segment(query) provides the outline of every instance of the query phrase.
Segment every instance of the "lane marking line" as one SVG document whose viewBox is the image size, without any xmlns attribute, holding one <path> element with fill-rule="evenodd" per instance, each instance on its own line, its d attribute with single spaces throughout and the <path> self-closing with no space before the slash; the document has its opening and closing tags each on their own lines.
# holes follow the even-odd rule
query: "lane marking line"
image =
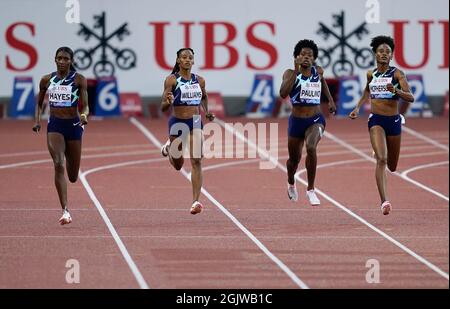
<svg viewBox="0 0 450 309">
<path fill-rule="evenodd" d="M 129 267 L 138 283 L 141 289 L 149 289 L 148 285 L 129 253 L 109 218 L 105 211 L 100 202 L 97 198 L 86 178 L 90 174 L 103 170 L 116 168 L 126 166 L 154 162 L 163 160 L 160 158 L 154 158 L 156 159 L 139 160 L 135 161 L 131 161 L 107 165 L 87 170 L 88 171 L 82 172 L 80 168 L 80 173 L 79 177 L 88 194 L 101 216 L 124 258 Z"/>
<path fill-rule="evenodd" d="M 301 288 L 305 289 L 309 289 L 309 287 L 291 270 L 279 259 L 272 253 L 238 220 L 219 202 L 202 186 L 201 192 L 232 221 L 235 225 L 255 243 L 272 261 L 288 275 L 291 280 Z M 135 118 L 132 117 L 128 120 L 134 125 L 159 149 L 163 146 L 161 143 L 150 131 Z M 184 177 L 191 181 L 189 175 L 183 167 L 180 171 Z"/>
<path fill-rule="evenodd" d="M 447 280 L 449 280 L 449 274 L 445 272 L 435 265 L 430 262 L 407 247 L 398 241 L 353 212 L 324 192 L 317 188 L 314 188 L 316 192 L 334 205 L 342 210 L 374 231 L 380 235 L 388 240 L 395 245 L 443 277 Z M 287 168 L 280 164 L 280 162 L 258 146 L 252 141 L 247 139 L 244 135 L 239 132 L 235 132 L 229 125 L 220 120 L 216 118 L 216 122 L 218 122 L 226 130 L 230 132 L 254 149 L 259 153 L 261 157 L 265 157 L 278 167 L 278 168 L 287 173 Z M 295 177 L 297 180 L 306 186 L 308 185 L 306 181 L 296 175 Z M 368 156 L 363 153 L 364 157 Z"/>
</svg>

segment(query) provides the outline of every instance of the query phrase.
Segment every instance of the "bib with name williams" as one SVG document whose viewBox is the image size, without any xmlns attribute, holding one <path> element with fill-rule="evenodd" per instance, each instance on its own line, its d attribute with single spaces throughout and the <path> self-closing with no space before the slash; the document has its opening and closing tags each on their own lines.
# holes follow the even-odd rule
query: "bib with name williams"
<svg viewBox="0 0 450 309">
<path fill-rule="evenodd" d="M 201 102 L 203 94 L 199 83 L 197 75 L 191 73 L 191 79 L 187 80 L 185 79 L 177 73 L 175 74 L 176 80 L 176 85 L 172 89 L 172 91 L 174 98 L 173 106 L 198 106 Z"/>
<path fill-rule="evenodd" d="M 55 108 L 62 108 L 77 107 L 79 100 L 79 87 L 75 83 L 75 78 L 77 73 L 74 71 L 70 71 L 68 75 L 63 79 L 59 79 L 56 72 L 51 73 L 50 82 L 49 86 L 47 90 L 49 103 L 49 106 Z"/>
</svg>

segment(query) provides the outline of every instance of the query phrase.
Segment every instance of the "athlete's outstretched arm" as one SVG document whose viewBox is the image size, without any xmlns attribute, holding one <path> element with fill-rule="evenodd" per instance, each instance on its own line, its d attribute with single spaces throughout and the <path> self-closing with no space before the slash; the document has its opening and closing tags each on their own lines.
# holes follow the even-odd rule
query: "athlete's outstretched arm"
<svg viewBox="0 0 450 309">
<path fill-rule="evenodd" d="M 205 83 L 205 79 L 200 76 L 197 76 L 199 81 L 200 86 L 202 91 L 202 94 L 201 105 L 205 113 L 206 118 L 211 121 L 214 120 L 215 116 L 215 115 L 209 112 L 208 105 L 208 96 L 206 90 Z"/>
<path fill-rule="evenodd" d="M 48 86 L 49 81 L 50 79 L 50 75 L 46 75 L 41 78 L 39 86 L 39 91 L 38 98 L 36 102 L 34 119 L 35 123 L 33 127 L 33 131 L 38 132 L 39 132 L 41 127 L 40 124 L 41 116 L 43 109 L 43 103 Z"/>
<path fill-rule="evenodd" d="M 87 82 L 86 78 L 82 75 L 77 73 L 77 76 L 80 93 L 79 103 L 81 104 L 82 110 L 81 108 L 80 120 L 83 125 L 88 123 L 87 122 L 87 118 L 89 114 L 88 94 L 87 91 Z"/>
<path fill-rule="evenodd" d="M 367 80 L 365 88 L 363 94 L 361 98 L 358 102 L 356 107 L 354 109 L 349 115 L 350 118 L 353 119 L 357 118 L 360 109 L 363 104 L 368 101 L 370 95 L 369 86 L 370 81 L 371 83 L 372 77 L 372 72 L 370 69 L 367 73 Z"/>
<path fill-rule="evenodd" d="M 163 112 L 167 111 L 172 104 L 174 99 L 173 95 L 172 90 L 176 83 L 176 79 L 174 75 L 172 74 L 166 78 L 164 82 L 164 91 L 162 97 L 161 105 L 161 109 Z"/>
<path fill-rule="evenodd" d="M 335 114 L 336 110 L 336 106 L 333 98 L 330 93 L 329 88 L 326 81 L 324 77 L 323 78 L 324 70 L 319 66 L 318 65 L 317 70 L 320 76 L 321 82 L 322 91 L 325 95 L 327 97 L 329 110 L 330 113 Z"/>
</svg>

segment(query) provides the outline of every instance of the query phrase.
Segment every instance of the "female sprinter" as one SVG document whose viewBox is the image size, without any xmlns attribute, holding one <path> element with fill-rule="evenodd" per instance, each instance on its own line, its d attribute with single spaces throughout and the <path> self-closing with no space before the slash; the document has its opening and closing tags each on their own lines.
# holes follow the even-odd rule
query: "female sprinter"
<svg viewBox="0 0 450 309">
<path fill-rule="evenodd" d="M 402 120 L 398 110 L 399 97 L 407 102 L 412 103 L 414 99 L 404 73 L 395 67 L 389 65 L 392 58 L 395 45 L 393 39 L 387 36 L 377 36 L 372 39 L 371 46 L 376 58 L 377 68 L 367 71 L 367 83 L 362 97 L 359 101 L 356 107 L 348 116 L 353 119 L 357 118 L 360 108 L 370 97 L 371 107 L 368 124 L 370 139 L 375 155 L 377 161 L 375 173 L 376 181 L 381 201 L 381 210 L 384 215 L 388 215 L 392 209 L 392 205 L 388 200 L 386 192 L 386 174 L 385 170 L 387 166 L 391 172 L 395 172 L 399 158 L 401 138 L 401 126 Z"/>
<path fill-rule="evenodd" d="M 324 72 L 322 68 L 313 64 L 318 55 L 318 48 L 314 41 L 310 40 L 301 40 L 296 45 L 293 52 L 294 60 L 294 69 L 288 69 L 284 72 L 282 83 L 280 89 L 280 95 L 283 99 L 289 95 L 292 106 L 292 112 L 289 118 L 288 137 L 288 146 L 289 158 L 286 163 L 288 178 L 288 188 L 287 193 L 290 200 L 294 201 L 298 201 L 298 195 L 295 183 L 295 173 L 300 162 L 303 145 L 305 144 L 307 154 L 305 163 L 307 171 L 308 184 L 306 195 L 311 205 L 319 205 L 320 201 L 317 196 L 314 190 L 314 184 L 316 173 L 317 159 L 316 148 L 324 132 L 326 123 L 320 107 L 321 97 L 322 91 L 328 99 L 328 105 L 330 113 L 334 114 L 336 110 L 335 104 L 330 92 L 327 84 L 323 76 Z"/>
<path fill-rule="evenodd" d="M 72 223 L 72 219 L 67 206 L 67 185 L 64 173 L 64 161 L 66 158 L 66 168 L 69 180 L 72 184 L 77 181 L 80 163 L 83 128 L 87 123 L 87 118 L 89 113 L 87 91 L 87 83 L 85 77 L 75 71 L 73 64 L 73 51 L 67 47 L 61 47 L 56 52 L 55 59 L 57 71 L 42 77 L 39 85 L 40 89 L 35 111 L 35 123 L 32 131 L 39 132 L 41 128 L 40 121 L 45 95 L 48 91 L 50 114 L 47 127 L 47 146 L 54 163 L 54 180 L 63 214 L 59 221 L 61 225 Z M 78 114 L 78 105 L 81 104 L 81 115 Z"/>
<path fill-rule="evenodd" d="M 194 51 L 190 48 L 183 48 L 177 51 L 176 63 L 170 75 L 165 79 L 161 107 L 163 112 L 173 106 L 172 116 L 169 120 L 169 138 L 165 145 L 161 149 L 163 156 L 169 156 L 169 160 L 171 164 L 176 170 L 180 170 L 184 164 L 183 150 L 187 145 L 188 135 L 190 140 L 190 159 L 192 167 L 191 178 L 193 193 L 193 201 L 190 210 L 191 214 L 196 214 L 201 212 L 203 207 L 199 200 L 202 184 L 202 172 L 201 168 L 202 150 L 202 130 L 203 126 L 199 112 L 199 105 L 202 105 L 207 119 L 211 121 L 215 118 L 208 110 L 207 93 L 205 89 L 205 81 L 202 77 L 190 72 L 194 63 Z"/>
</svg>

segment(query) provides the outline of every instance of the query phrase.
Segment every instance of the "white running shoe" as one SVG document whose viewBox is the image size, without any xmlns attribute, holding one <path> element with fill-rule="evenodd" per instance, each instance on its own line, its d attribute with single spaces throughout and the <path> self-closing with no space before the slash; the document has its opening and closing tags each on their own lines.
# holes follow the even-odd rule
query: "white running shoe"
<svg viewBox="0 0 450 309">
<path fill-rule="evenodd" d="M 314 190 L 315 189 L 307 191 L 306 190 L 306 195 L 311 205 L 314 206 L 320 205 L 320 201 L 317 196 Z"/>
<path fill-rule="evenodd" d="M 68 210 L 66 209 L 63 210 L 63 214 L 62 216 L 59 220 L 59 223 L 62 225 L 68 224 L 72 222 L 72 219 L 70 214 Z"/>
<path fill-rule="evenodd" d="M 292 185 L 288 183 L 288 187 L 287 192 L 289 199 L 294 202 L 298 200 L 298 193 L 296 188 L 296 184 Z"/>
<path fill-rule="evenodd" d="M 169 138 L 163 146 L 162 146 L 161 150 L 161 154 L 165 157 L 167 157 L 169 153 L 170 140 Z"/>
<path fill-rule="evenodd" d="M 194 202 L 191 207 L 190 212 L 190 213 L 194 215 L 199 213 L 201 212 L 203 207 L 201 203 L 197 201 L 194 201 Z"/>
<path fill-rule="evenodd" d="M 381 206 L 381 208 L 383 215 L 387 215 L 391 212 L 392 208 L 392 206 L 390 202 L 388 201 L 384 201 Z"/>
</svg>

